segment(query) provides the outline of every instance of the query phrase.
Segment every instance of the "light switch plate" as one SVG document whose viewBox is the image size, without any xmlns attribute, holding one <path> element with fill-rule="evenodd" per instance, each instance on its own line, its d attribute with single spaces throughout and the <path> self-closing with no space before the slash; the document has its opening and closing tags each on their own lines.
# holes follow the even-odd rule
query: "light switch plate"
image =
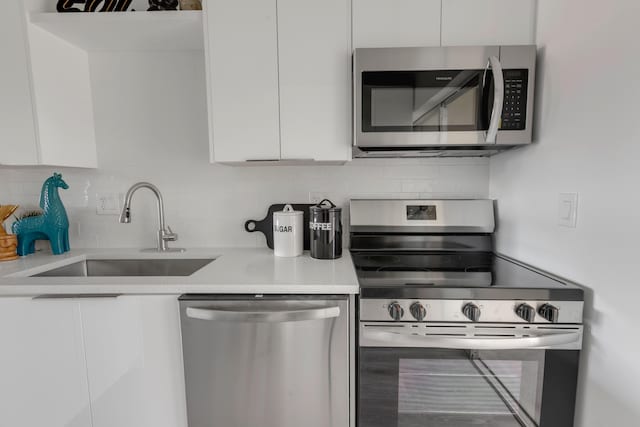
<svg viewBox="0 0 640 427">
<path fill-rule="evenodd" d="M 578 195 L 579 193 L 560 193 L 558 200 L 558 225 L 571 228 L 576 228 L 577 224 Z"/>
<path fill-rule="evenodd" d="M 99 215 L 119 215 L 121 210 L 120 203 L 120 195 L 116 193 L 97 193 L 96 196 L 96 213 Z"/>
</svg>

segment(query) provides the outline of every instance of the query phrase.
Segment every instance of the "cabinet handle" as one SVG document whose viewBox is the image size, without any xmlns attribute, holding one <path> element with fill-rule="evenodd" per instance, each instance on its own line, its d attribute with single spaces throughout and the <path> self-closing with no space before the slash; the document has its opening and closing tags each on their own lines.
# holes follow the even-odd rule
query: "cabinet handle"
<svg viewBox="0 0 640 427">
<path fill-rule="evenodd" d="M 123 295 L 118 293 L 109 293 L 105 294 L 44 294 L 36 296 L 32 298 L 33 300 L 44 299 L 58 300 L 67 299 L 114 299 L 119 297 Z"/>
<path fill-rule="evenodd" d="M 248 159 L 244 161 L 248 162 L 315 162 L 315 158 L 282 158 L 278 159 Z"/>
</svg>

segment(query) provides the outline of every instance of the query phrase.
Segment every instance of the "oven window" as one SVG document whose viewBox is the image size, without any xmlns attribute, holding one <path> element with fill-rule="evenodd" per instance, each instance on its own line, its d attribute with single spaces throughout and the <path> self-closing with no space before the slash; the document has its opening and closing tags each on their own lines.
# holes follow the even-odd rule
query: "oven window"
<svg viewBox="0 0 640 427">
<path fill-rule="evenodd" d="M 556 350 L 512 350 L 490 351 L 404 348 L 360 348 L 358 378 L 358 427 L 474 427 L 478 426 L 497 427 L 558 427 L 572 424 L 579 352 Z M 545 423 L 545 398 L 546 400 L 547 422 Z"/>
<path fill-rule="evenodd" d="M 471 131 L 487 129 L 485 114 L 486 110 L 483 106 L 488 100 L 483 99 L 483 82 L 484 70 L 445 70 L 441 71 L 364 72 L 362 74 L 363 103 L 362 116 L 362 124 L 364 132 L 443 131 Z"/>
<path fill-rule="evenodd" d="M 540 386 L 543 360 L 495 360 L 483 358 L 479 353 L 470 353 L 468 359 L 399 359 L 398 378 L 398 427 L 469 425 L 477 424 L 491 426 L 515 426 L 527 425 L 526 420 L 538 425 L 540 416 Z M 543 351 L 540 358 L 544 358 Z"/>
</svg>

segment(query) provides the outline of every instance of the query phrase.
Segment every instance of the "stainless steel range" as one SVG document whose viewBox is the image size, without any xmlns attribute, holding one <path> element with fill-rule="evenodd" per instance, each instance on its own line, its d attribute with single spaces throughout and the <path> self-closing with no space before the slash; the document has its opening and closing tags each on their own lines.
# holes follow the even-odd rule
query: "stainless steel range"
<svg viewBox="0 0 640 427">
<path fill-rule="evenodd" d="M 582 341 L 583 291 L 576 285 L 493 252 L 494 215 L 492 200 L 352 200 L 351 205 L 351 252 L 360 282 L 358 354 L 358 427 L 478 426 L 499 427 L 571 427 L 573 422 L 579 358 Z"/>
</svg>

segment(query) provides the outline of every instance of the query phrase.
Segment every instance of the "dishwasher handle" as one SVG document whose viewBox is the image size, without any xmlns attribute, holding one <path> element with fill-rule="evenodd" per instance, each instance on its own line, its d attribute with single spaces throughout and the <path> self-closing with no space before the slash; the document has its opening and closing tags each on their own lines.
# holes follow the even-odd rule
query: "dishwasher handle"
<svg viewBox="0 0 640 427">
<path fill-rule="evenodd" d="M 186 315 L 188 318 L 201 320 L 252 323 L 279 323 L 329 319 L 339 317 L 341 309 L 337 306 L 329 307 L 284 311 L 237 311 L 218 309 L 186 307 Z"/>
</svg>

